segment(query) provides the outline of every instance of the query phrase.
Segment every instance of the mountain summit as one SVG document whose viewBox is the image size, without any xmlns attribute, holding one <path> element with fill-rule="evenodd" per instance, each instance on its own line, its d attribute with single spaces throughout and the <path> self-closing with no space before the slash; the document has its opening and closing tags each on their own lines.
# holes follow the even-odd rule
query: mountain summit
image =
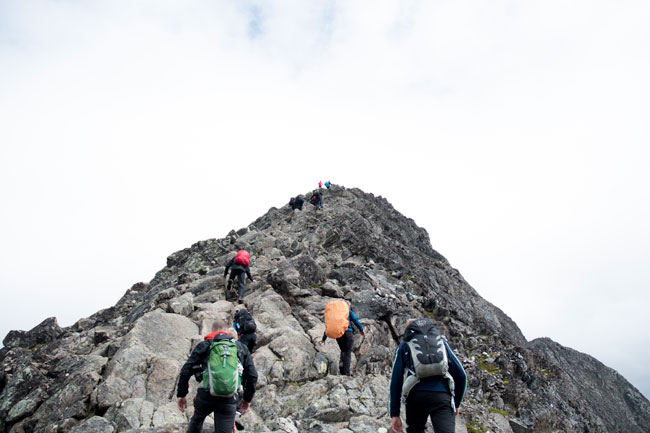
<svg viewBox="0 0 650 433">
<path fill-rule="evenodd" d="M 210 331 L 211 320 L 220 315 L 232 316 L 238 305 L 224 299 L 224 267 L 239 248 L 251 252 L 251 272 L 256 282 L 247 285 L 244 302 L 257 321 L 258 348 L 253 356 L 259 375 L 258 388 L 250 410 L 240 420 L 250 432 L 324 433 L 389 432 L 388 387 L 393 355 L 409 318 L 430 316 L 447 338 L 467 373 L 468 387 L 457 423 L 457 432 L 650 432 L 650 403 L 624 378 L 595 359 L 544 338 L 528 342 L 514 322 L 499 309 L 482 298 L 431 244 L 427 232 L 395 210 L 386 199 L 356 190 L 335 186 L 324 192 L 322 211 L 306 204 L 302 212 L 286 206 L 272 209 L 248 226 L 219 239 L 204 240 L 167 257 L 167 265 L 148 283 L 134 284 L 114 306 L 82 319 L 69 328 L 61 328 L 51 317 L 30 331 L 10 331 L 0 352 L 0 433 L 184 432 L 192 406 L 183 415 L 176 407 L 175 389 L 179 371 L 194 346 Z M 318 345 L 324 330 L 323 311 L 328 301 L 341 298 L 348 300 L 364 327 L 365 336 L 356 335 L 351 377 L 338 375 L 339 349 L 334 342 Z M 189 402 L 199 385 L 192 379 Z M 203 431 L 213 431 L 208 420 Z"/>
</svg>

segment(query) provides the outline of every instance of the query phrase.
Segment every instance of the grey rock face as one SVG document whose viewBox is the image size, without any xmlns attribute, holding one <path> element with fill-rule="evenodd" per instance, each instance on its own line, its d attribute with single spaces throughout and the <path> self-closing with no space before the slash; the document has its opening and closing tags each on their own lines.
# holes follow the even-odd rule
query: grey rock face
<svg viewBox="0 0 650 433">
<path fill-rule="evenodd" d="M 14 347 L 33 348 L 36 346 L 46 344 L 57 339 L 64 331 L 58 325 L 56 318 L 52 317 L 47 319 L 28 332 L 22 331 L 10 331 L 7 336 L 3 339 L 3 345 L 6 347 Z"/>
<path fill-rule="evenodd" d="M 258 324 L 254 361 L 259 374 L 258 389 L 249 412 L 240 417 L 248 432 L 317 433 L 390 432 L 387 404 L 392 358 L 409 318 L 429 315 L 445 334 L 468 375 L 468 387 L 455 431 L 532 432 L 650 432 L 650 407 L 648 401 L 623 378 L 594 359 L 544 339 L 527 342 L 513 321 L 496 307 L 484 300 L 430 244 L 427 232 L 397 212 L 384 198 L 336 186 L 325 192 L 323 211 L 306 205 L 303 211 L 293 211 L 287 206 L 272 209 L 248 226 L 230 232 L 225 238 L 200 241 L 167 257 L 167 265 L 148 283 L 138 283 L 129 288 L 117 304 L 62 330 L 52 317 L 30 331 L 9 332 L 0 351 L 0 432 L 89 433 L 96 432 L 184 432 L 193 410 L 192 401 L 200 384 L 191 378 L 187 413 L 181 414 L 176 407 L 175 388 L 181 366 L 217 317 L 231 318 L 240 305 L 224 299 L 224 267 L 239 248 L 251 251 L 251 270 L 256 283 L 248 283 L 244 302 Z M 331 338 L 322 346 L 324 306 L 333 299 L 346 299 L 363 324 L 366 336 L 355 334 L 351 377 L 338 376 L 339 348 Z M 208 432 L 212 421 L 208 420 L 203 430 Z"/>
</svg>

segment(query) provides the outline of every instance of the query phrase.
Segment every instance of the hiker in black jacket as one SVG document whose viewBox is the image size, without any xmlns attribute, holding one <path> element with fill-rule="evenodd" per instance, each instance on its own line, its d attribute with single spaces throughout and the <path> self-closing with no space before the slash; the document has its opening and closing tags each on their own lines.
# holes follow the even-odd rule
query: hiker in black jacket
<svg viewBox="0 0 650 433">
<path fill-rule="evenodd" d="M 246 281 L 245 279 L 247 275 L 250 282 L 254 282 L 250 272 L 250 267 L 235 262 L 236 256 L 226 265 L 224 273 L 225 278 L 228 274 L 229 269 L 231 269 L 230 276 L 228 280 L 226 294 L 231 288 L 233 280 L 236 278 L 238 279 L 238 301 L 240 304 L 243 303 L 243 298 L 245 289 Z"/>
<path fill-rule="evenodd" d="M 390 385 L 389 410 L 393 432 L 401 433 L 403 429 L 400 413 L 400 403 L 405 399 L 407 433 L 423 433 L 429 417 L 436 433 L 453 433 L 455 429 L 455 416 L 457 415 L 466 390 L 467 378 L 465 371 L 444 337 L 440 335 L 429 317 L 408 321 L 403 340 L 395 351 Z M 441 368 L 441 375 L 418 376 L 411 352 L 417 350 L 427 353 L 425 347 L 430 350 L 441 349 L 439 353 L 445 352 L 445 357 L 440 356 L 439 364 L 443 365 L 446 359 L 446 368 Z M 428 345 L 420 344 L 414 338 L 416 334 L 429 336 L 436 335 L 435 344 Z"/>
<path fill-rule="evenodd" d="M 250 312 L 243 308 L 235 312 L 233 327 L 238 334 L 238 340 L 247 346 L 251 354 L 253 354 L 256 343 L 256 324 Z"/>
<path fill-rule="evenodd" d="M 243 367 L 242 381 L 243 395 L 236 394 L 232 397 L 216 397 L 211 395 L 209 390 L 201 386 L 194 401 L 194 413 L 189 424 L 188 433 L 200 433 L 205 419 L 210 413 L 214 413 L 215 433 L 231 433 L 234 429 L 236 413 L 239 401 L 239 413 L 244 413 L 248 410 L 254 395 L 258 376 L 251 356 L 246 346 L 236 341 L 238 361 Z M 212 326 L 212 332 L 204 337 L 204 341 L 200 342 L 193 351 L 181 370 L 177 388 L 177 406 L 182 413 L 187 407 L 188 381 L 195 372 L 205 370 L 210 352 L 212 341 L 234 339 L 229 333 L 229 324 L 223 319 L 216 319 Z"/>
<path fill-rule="evenodd" d="M 295 209 L 302 210 L 302 209 L 304 202 L 304 197 L 301 195 L 299 195 L 294 198 L 294 197 L 291 198 L 289 204 L 292 209 L 295 210 Z"/>
</svg>

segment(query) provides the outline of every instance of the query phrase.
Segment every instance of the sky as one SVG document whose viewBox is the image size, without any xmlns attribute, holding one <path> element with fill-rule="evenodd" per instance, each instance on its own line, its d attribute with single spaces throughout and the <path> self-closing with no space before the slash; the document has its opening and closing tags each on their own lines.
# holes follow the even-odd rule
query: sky
<svg viewBox="0 0 650 433">
<path fill-rule="evenodd" d="M 543 336 L 595 357 L 622 374 L 648 398 L 650 394 L 650 225 L 650 83 L 650 4 L 646 1 L 329 1 L 58 1 L 0 0 L 0 334 L 30 329 L 51 315 L 64 327 L 114 304 L 133 283 L 150 280 L 165 264 L 168 255 L 203 239 L 223 237 L 325 180 L 381 195 L 428 232 L 433 244 L 483 297 L 514 319 L 528 340 Z"/>
</svg>

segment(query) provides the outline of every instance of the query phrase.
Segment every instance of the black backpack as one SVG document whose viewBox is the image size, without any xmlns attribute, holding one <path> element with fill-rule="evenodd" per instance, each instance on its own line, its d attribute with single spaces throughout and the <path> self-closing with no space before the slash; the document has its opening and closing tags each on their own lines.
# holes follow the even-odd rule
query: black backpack
<svg viewBox="0 0 650 433">
<path fill-rule="evenodd" d="M 240 309 L 235 314 L 235 320 L 239 326 L 239 334 L 248 334 L 256 332 L 256 324 L 251 314 L 245 309 Z"/>
</svg>

